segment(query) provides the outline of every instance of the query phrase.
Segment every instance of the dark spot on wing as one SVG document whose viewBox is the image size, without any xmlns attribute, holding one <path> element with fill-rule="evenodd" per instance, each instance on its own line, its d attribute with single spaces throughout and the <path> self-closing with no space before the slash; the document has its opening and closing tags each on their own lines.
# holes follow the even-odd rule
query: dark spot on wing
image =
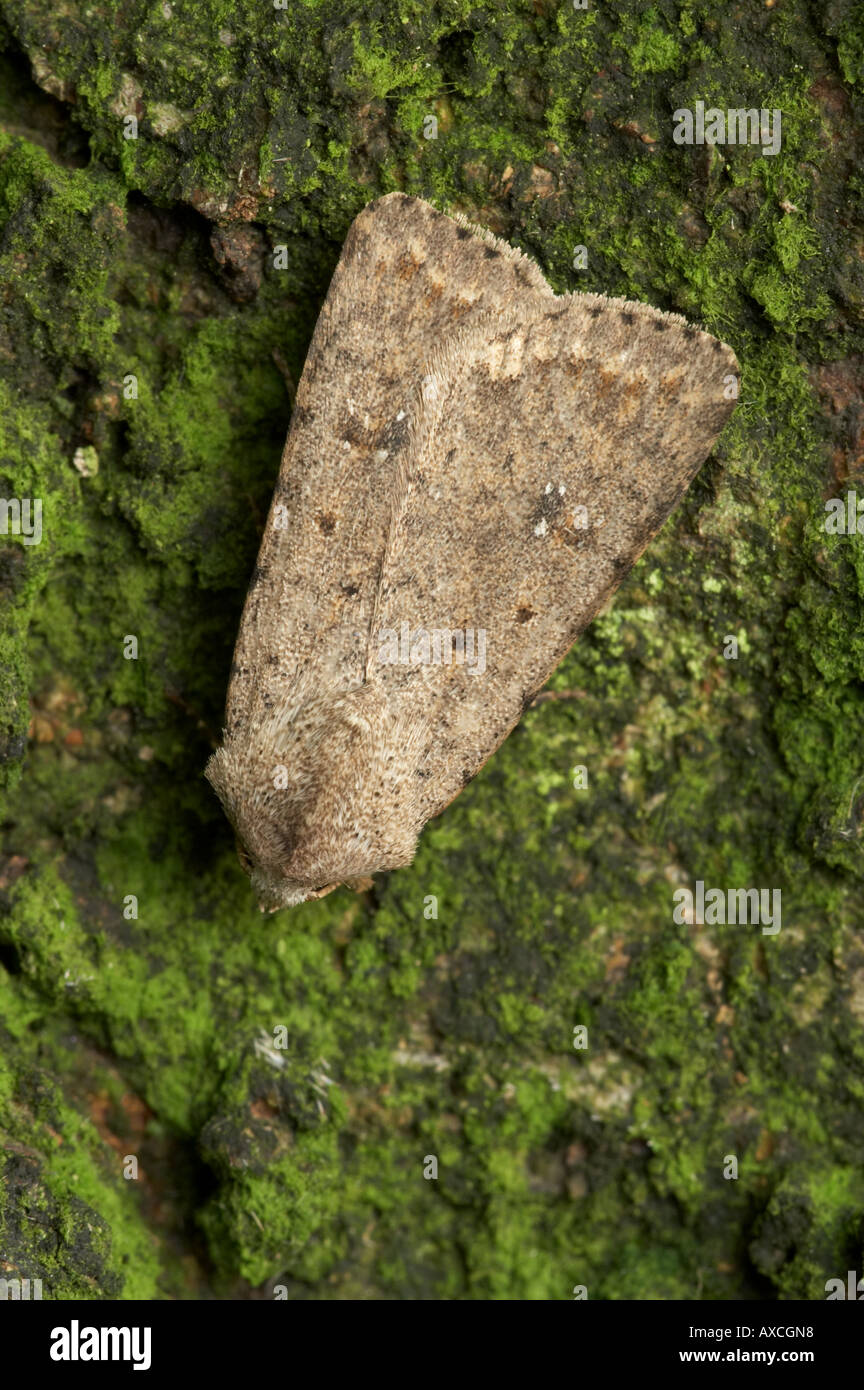
<svg viewBox="0 0 864 1390">
<path fill-rule="evenodd" d="M 369 430 L 364 427 L 358 415 L 346 412 L 339 424 L 338 429 L 341 439 L 346 440 L 353 445 L 368 447 L 369 437 Z"/>
<path fill-rule="evenodd" d="M 274 492 L 274 499 L 277 503 L 288 506 L 295 499 L 297 492 L 296 484 L 292 480 L 280 478 L 277 482 Z"/>
<path fill-rule="evenodd" d="M 407 412 L 400 421 L 394 418 L 379 431 L 374 441 L 375 448 L 385 450 L 389 452 L 397 451 L 403 447 L 407 441 L 409 424 Z"/>
<path fill-rule="evenodd" d="M 539 501 L 532 511 L 530 522 L 532 530 L 544 519 L 547 523 L 548 528 L 556 520 L 564 505 L 564 499 L 556 487 L 549 492 L 542 491 Z"/>
<path fill-rule="evenodd" d="M 577 382 L 585 370 L 586 364 L 583 359 L 575 360 L 568 355 L 563 358 L 563 369 L 567 376 L 573 377 Z M 561 364 L 561 359 L 559 359 L 559 367 Z"/>
</svg>

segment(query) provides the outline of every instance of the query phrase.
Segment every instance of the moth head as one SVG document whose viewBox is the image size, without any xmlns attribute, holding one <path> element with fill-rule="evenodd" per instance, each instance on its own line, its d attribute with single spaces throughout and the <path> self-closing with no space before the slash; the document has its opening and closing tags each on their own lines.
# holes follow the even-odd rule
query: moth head
<svg viewBox="0 0 864 1390">
<path fill-rule="evenodd" d="M 304 891 L 302 885 L 289 885 L 278 872 L 268 872 L 263 865 L 254 859 L 238 836 L 236 840 L 236 850 L 239 863 L 249 878 L 258 900 L 259 909 L 263 913 L 273 913 L 281 907 L 293 906 L 315 897 L 324 896 L 340 885 L 334 883 L 310 892 Z"/>
<path fill-rule="evenodd" d="M 406 758 L 421 742 L 412 722 L 393 717 L 379 694 L 364 686 L 358 690 L 286 703 L 240 735 L 229 736 L 208 762 L 205 774 L 219 797 L 237 836 L 239 861 L 248 875 L 262 911 L 272 911 L 321 897 L 342 884 L 356 887 L 377 872 L 407 865 L 413 858 L 422 817 L 413 795 L 414 767 L 406 774 Z"/>
</svg>

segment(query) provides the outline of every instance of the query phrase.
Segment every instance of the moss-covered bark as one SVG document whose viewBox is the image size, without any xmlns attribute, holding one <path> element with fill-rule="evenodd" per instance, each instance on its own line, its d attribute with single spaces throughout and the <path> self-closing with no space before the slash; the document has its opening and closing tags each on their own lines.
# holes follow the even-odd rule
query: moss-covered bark
<svg viewBox="0 0 864 1390">
<path fill-rule="evenodd" d="M 823 1297 L 826 1279 L 864 1268 L 862 834 L 864 811 L 864 541 L 824 531 L 824 500 L 864 486 L 862 438 L 863 138 L 852 109 L 864 86 L 864 28 L 851 3 L 590 0 L 587 10 L 549 0 L 361 4 L 338 0 L 243 8 L 220 1 L 48 6 L 29 0 L 0 0 L 0 495 L 43 500 L 42 543 L 0 536 L 0 749 L 5 790 L 0 906 L 0 1275 L 43 1278 L 45 1298 L 188 1296 L 284 1285 L 292 1298 L 567 1298 L 582 1283 L 592 1298 Z M 371 196 L 397 187 L 466 213 L 534 254 L 555 287 L 630 295 L 684 313 L 731 342 L 742 364 L 741 401 L 720 446 L 668 526 L 551 683 L 584 695 L 537 705 L 476 781 L 423 836 L 417 861 L 360 898 L 343 892 L 262 921 L 234 857 L 230 831 L 200 774 L 221 712 L 236 625 L 290 414 L 290 394 L 347 225 Z M 782 110 L 782 150 L 674 145 L 672 111 L 696 103 Z M 700 878 L 711 886 L 781 889 L 782 929 L 674 925 L 672 891 Z M 585 1024 L 589 1047 L 574 1051 L 573 1027 Z"/>
</svg>

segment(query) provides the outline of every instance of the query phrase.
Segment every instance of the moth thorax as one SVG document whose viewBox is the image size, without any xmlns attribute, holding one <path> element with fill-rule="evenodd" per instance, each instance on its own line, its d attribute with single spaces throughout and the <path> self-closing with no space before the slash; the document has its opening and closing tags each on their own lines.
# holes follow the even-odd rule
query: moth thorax
<svg viewBox="0 0 864 1390">
<path fill-rule="evenodd" d="M 422 819 L 416 795 L 416 768 L 412 751 L 420 745 L 417 732 L 392 710 L 384 691 L 373 684 L 334 697 L 318 696 L 304 704 L 289 721 L 273 732 L 272 747 L 278 755 L 278 777 L 263 807 L 268 825 L 259 827 L 260 859 L 279 869 L 291 881 L 313 887 L 407 864 L 412 860 Z"/>
</svg>

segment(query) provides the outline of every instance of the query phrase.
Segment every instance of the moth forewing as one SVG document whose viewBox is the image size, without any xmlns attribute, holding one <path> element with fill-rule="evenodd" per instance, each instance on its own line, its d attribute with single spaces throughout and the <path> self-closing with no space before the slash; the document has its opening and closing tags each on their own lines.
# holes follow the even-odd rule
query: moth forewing
<svg viewBox="0 0 864 1390">
<path fill-rule="evenodd" d="M 432 356 L 428 369 L 436 390 L 420 402 L 404 472 L 410 481 L 385 553 L 376 619 L 384 632 L 409 631 L 398 661 L 388 661 L 381 676 L 406 704 L 422 701 L 435 732 L 424 762 L 423 806 L 427 817 L 442 809 L 498 746 L 533 696 L 610 595 L 668 516 L 705 457 L 734 404 L 724 397 L 723 381 L 736 364 L 729 350 L 674 315 L 594 296 L 569 296 L 529 313 L 517 308 L 491 325 L 484 319 Z M 443 629 L 483 636 L 483 661 L 442 662 L 426 635 Z"/>
</svg>

